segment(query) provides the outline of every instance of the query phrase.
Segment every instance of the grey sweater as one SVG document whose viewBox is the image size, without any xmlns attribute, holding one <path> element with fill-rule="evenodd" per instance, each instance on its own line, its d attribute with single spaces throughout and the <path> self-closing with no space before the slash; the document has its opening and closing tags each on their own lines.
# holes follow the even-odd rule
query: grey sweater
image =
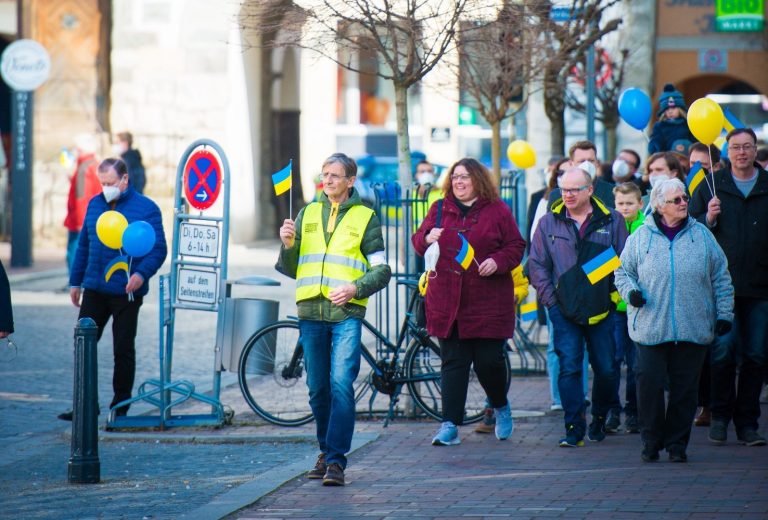
<svg viewBox="0 0 768 520">
<path fill-rule="evenodd" d="M 671 242 L 659 229 L 652 215 L 648 215 L 643 225 L 629 237 L 620 258 L 622 263 L 615 273 L 615 283 L 623 299 L 629 302 L 629 293 L 634 289 L 640 289 L 647 302 L 641 309 L 627 304 L 629 336 L 636 342 L 645 346 L 678 341 L 707 345 L 714 340 L 714 327 L 717 319 L 733 321 L 734 292 L 725 255 L 712 234 L 704 225 L 689 217 L 683 228 Z"/>
</svg>

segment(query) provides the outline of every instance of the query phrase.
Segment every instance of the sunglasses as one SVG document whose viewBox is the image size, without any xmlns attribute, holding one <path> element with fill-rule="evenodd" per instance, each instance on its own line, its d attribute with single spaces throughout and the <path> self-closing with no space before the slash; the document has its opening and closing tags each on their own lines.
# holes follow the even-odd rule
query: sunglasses
<svg viewBox="0 0 768 520">
<path fill-rule="evenodd" d="M 690 197 L 686 195 L 682 195 L 670 200 L 665 200 L 666 205 L 667 204 L 672 204 L 679 205 L 684 202 L 684 203 L 688 203 L 690 199 Z"/>
</svg>

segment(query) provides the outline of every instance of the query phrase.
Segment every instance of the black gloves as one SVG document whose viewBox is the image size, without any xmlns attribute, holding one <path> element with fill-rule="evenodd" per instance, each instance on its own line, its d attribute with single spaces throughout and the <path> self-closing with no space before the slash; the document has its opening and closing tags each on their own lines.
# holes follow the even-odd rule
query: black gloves
<svg viewBox="0 0 768 520">
<path fill-rule="evenodd" d="M 731 331 L 732 327 L 732 323 L 728 321 L 717 319 L 715 326 L 715 334 L 718 336 L 722 336 L 726 334 Z"/>
<path fill-rule="evenodd" d="M 629 303 L 633 306 L 637 308 L 643 307 L 645 305 L 646 301 L 642 294 L 641 290 L 632 290 L 629 294 Z"/>
</svg>

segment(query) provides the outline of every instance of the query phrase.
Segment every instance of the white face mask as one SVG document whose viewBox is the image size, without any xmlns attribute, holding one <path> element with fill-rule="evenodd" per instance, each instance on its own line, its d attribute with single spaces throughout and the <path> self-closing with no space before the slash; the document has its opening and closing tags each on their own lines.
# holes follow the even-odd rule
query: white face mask
<svg viewBox="0 0 768 520">
<path fill-rule="evenodd" d="M 436 272 L 436 266 L 440 253 L 439 246 L 437 242 L 433 242 L 427 249 L 424 256 L 425 264 L 425 269 L 428 271 Z"/>
<path fill-rule="evenodd" d="M 118 143 L 114 144 L 111 147 L 113 155 L 117 156 L 119 157 L 123 152 L 123 147 Z"/>
<path fill-rule="evenodd" d="M 670 178 L 666 175 L 663 174 L 659 175 L 650 176 L 649 181 L 652 188 L 656 186 L 661 181 L 669 179 Z"/>
<path fill-rule="evenodd" d="M 435 178 L 433 173 L 426 172 L 416 173 L 416 182 L 422 185 L 427 184 L 434 184 Z"/>
<path fill-rule="evenodd" d="M 582 161 L 584 162 L 580 163 L 577 167 L 589 173 L 590 176 L 593 180 L 596 176 L 596 172 L 597 173 L 595 165 L 592 162 L 588 161 Z"/>
<path fill-rule="evenodd" d="M 626 178 L 629 174 L 629 164 L 625 160 L 621 159 L 616 159 L 612 165 L 612 172 L 614 180 Z"/>
<path fill-rule="evenodd" d="M 117 199 L 121 194 L 119 186 L 103 186 L 102 188 L 103 194 L 105 198 L 108 203 L 113 201 Z"/>
</svg>

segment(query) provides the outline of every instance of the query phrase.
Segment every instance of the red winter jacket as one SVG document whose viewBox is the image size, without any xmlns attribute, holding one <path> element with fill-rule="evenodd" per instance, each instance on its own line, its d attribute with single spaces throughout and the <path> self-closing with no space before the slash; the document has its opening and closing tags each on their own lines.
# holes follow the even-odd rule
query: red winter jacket
<svg viewBox="0 0 768 520">
<path fill-rule="evenodd" d="M 69 231 L 79 232 L 82 228 L 88 204 L 93 196 L 100 194 L 102 190 L 100 182 L 97 175 L 98 167 L 98 162 L 93 154 L 87 154 L 78 156 L 76 168 L 70 180 L 70 187 L 67 205 L 67 214 L 64 221 L 64 225 Z"/>
<path fill-rule="evenodd" d="M 510 338 L 514 333 L 515 315 L 514 284 L 510 272 L 521 262 L 526 244 L 507 205 L 501 201 L 476 200 L 464 218 L 456 204 L 454 196 L 450 194 L 444 199 L 441 226 L 444 230 L 439 240 L 440 255 L 436 268 L 436 274 L 430 279 L 426 296 L 427 329 L 431 335 L 441 338 L 449 337 L 456 322 L 460 338 Z M 435 227 L 438 204 L 433 204 L 423 222 L 411 239 L 417 253 L 423 256 L 428 246 L 425 240 L 426 235 Z M 455 258 L 461 247 L 460 231 L 474 249 L 474 260 L 465 272 Z M 496 273 L 485 278 L 478 275 L 478 265 L 490 257 L 498 264 Z"/>
</svg>

